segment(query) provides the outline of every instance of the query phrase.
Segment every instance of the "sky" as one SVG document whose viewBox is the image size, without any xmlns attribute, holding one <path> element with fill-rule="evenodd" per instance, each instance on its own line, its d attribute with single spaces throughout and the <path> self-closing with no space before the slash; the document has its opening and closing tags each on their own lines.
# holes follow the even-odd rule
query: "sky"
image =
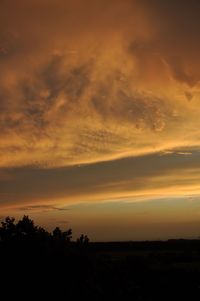
<svg viewBox="0 0 200 301">
<path fill-rule="evenodd" d="M 51 230 L 56 224 L 63 228 L 72 227 L 76 236 L 84 232 L 93 240 L 133 240 L 199 237 L 200 231 L 200 46 L 200 4 L 199 0 L 57 0 L 0 0 L 0 216 L 1 220 L 8 215 L 18 218 L 26 213 L 37 222 Z"/>
</svg>

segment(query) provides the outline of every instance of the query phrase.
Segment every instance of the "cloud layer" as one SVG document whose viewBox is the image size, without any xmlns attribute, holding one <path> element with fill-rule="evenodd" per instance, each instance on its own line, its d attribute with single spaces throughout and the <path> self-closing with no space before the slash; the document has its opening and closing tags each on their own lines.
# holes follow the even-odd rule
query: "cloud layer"
<svg viewBox="0 0 200 301">
<path fill-rule="evenodd" d="M 78 167 L 73 166 L 61 168 L 28 168 L 26 167 L 6 169 L 2 170 L 2 177 L 0 180 L 0 187 L 1 209 L 10 210 L 16 208 L 29 211 L 32 210 L 60 210 L 69 204 L 83 202 L 99 202 L 117 200 L 130 200 L 136 202 L 151 199 L 165 198 L 187 196 L 196 196 L 200 195 L 200 167 L 199 152 L 195 152 L 191 155 L 186 153 L 169 154 L 157 155 L 157 154 L 140 157 L 128 158 L 107 162 L 96 163 Z"/>
<path fill-rule="evenodd" d="M 62 1 L 44 1 L 7 0 L 0 3 L 0 119 L 0 163 L 2 167 L 33 165 L 44 167 L 56 167 L 110 160 L 123 157 L 140 155 L 184 147 L 194 148 L 199 147 L 200 125 L 199 89 L 200 69 L 198 33 L 200 29 L 198 1 L 174 1 L 170 4 L 155 0 L 100 1 Z"/>
</svg>

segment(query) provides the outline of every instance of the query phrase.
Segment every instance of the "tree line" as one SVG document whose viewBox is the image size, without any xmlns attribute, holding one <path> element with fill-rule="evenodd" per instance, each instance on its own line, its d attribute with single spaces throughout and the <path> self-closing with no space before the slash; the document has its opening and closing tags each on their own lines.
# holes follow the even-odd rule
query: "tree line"
<svg viewBox="0 0 200 301">
<path fill-rule="evenodd" d="M 6 217 L 4 221 L 1 222 L 0 231 L 0 243 L 15 242 L 29 241 L 35 242 L 39 242 L 46 241 L 44 242 L 53 241 L 56 243 L 61 243 L 66 245 L 72 242 L 72 229 L 70 228 L 64 231 L 57 227 L 51 232 L 49 232 L 42 227 L 35 225 L 34 221 L 25 215 L 20 220 L 16 221 L 14 217 Z M 86 245 L 89 243 L 89 239 L 87 235 L 82 234 L 78 239 L 77 237 L 76 243 L 80 245 Z"/>
</svg>

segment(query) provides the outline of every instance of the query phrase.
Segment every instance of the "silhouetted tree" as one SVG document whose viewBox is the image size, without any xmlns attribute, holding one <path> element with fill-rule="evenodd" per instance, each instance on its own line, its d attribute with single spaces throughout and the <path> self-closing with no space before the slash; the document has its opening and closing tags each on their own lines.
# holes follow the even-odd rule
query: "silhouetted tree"
<svg viewBox="0 0 200 301">
<path fill-rule="evenodd" d="M 67 231 L 63 232 L 63 236 L 65 241 L 68 242 L 70 242 L 72 238 L 72 229 L 68 229 Z"/>
<path fill-rule="evenodd" d="M 81 236 L 77 239 L 77 243 L 83 245 L 83 244 L 86 245 L 89 243 L 89 237 L 88 239 L 87 235 L 81 234 Z"/>
<path fill-rule="evenodd" d="M 17 232 L 22 235 L 27 236 L 32 236 L 37 233 L 37 228 L 34 224 L 34 221 L 29 218 L 29 217 L 24 215 L 24 216 L 21 220 L 20 219 L 16 225 Z"/>
<path fill-rule="evenodd" d="M 56 227 L 53 231 L 53 238 L 57 239 L 58 240 L 62 239 L 62 232 L 59 227 Z"/>
<path fill-rule="evenodd" d="M 13 239 L 16 234 L 16 229 L 15 218 L 10 218 L 9 216 L 7 217 L 6 217 L 4 222 L 1 222 L 0 233 L 0 237 L 2 241 L 9 240 Z"/>
<path fill-rule="evenodd" d="M 72 229 L 70 228 L 65 231 L 63 231 L 58 227 L 55 228 L 51 234 L 41 227 L 35 226 L 34 221 L 24 214 L 23 218 L 16 223 L 14 218 L 6 217 L 5 220 L 1 222 L 0 231 L 0 242 L 9 241 L 14 241 L 19 243 L 23 242 L 28 242 L 28 244 L 32 246 L 38 242 L 41 247 L 41 243 L 45 243 L 45 246 L 54 242 L 54 245 L 56 248 L 63 247 L 72 241 Z M 87 236 L 82 234 L 77 240 L 78 245 L 85 245 L 89 243 L 89 240 Z"/>
</svg>

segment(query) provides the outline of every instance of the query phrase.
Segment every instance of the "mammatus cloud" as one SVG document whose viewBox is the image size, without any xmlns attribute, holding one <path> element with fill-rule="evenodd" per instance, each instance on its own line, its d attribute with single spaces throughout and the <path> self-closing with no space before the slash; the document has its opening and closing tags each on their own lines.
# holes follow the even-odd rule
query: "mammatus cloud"
<svg viewBox="0 0 200 301">
<path fill-rule="evenodd" d="M 160 1 L 135 0 L 119 1 L 54 1 L 32 1 L 18 0 L 14 2 L 7 0 L 0 3 L 0 117 L 0 166 L 5 167 L 12 166 L 33 165 L 45 167 L 56 167 L 110 160 L 123 157 L 140 155 L 184 147 L 199 147 L 200 128 L 199 85 L 199 47 L 198 38 L 200 26 L 199 18 L 198 1 L 174 1 L 168 5 Z"/>
</svg>

